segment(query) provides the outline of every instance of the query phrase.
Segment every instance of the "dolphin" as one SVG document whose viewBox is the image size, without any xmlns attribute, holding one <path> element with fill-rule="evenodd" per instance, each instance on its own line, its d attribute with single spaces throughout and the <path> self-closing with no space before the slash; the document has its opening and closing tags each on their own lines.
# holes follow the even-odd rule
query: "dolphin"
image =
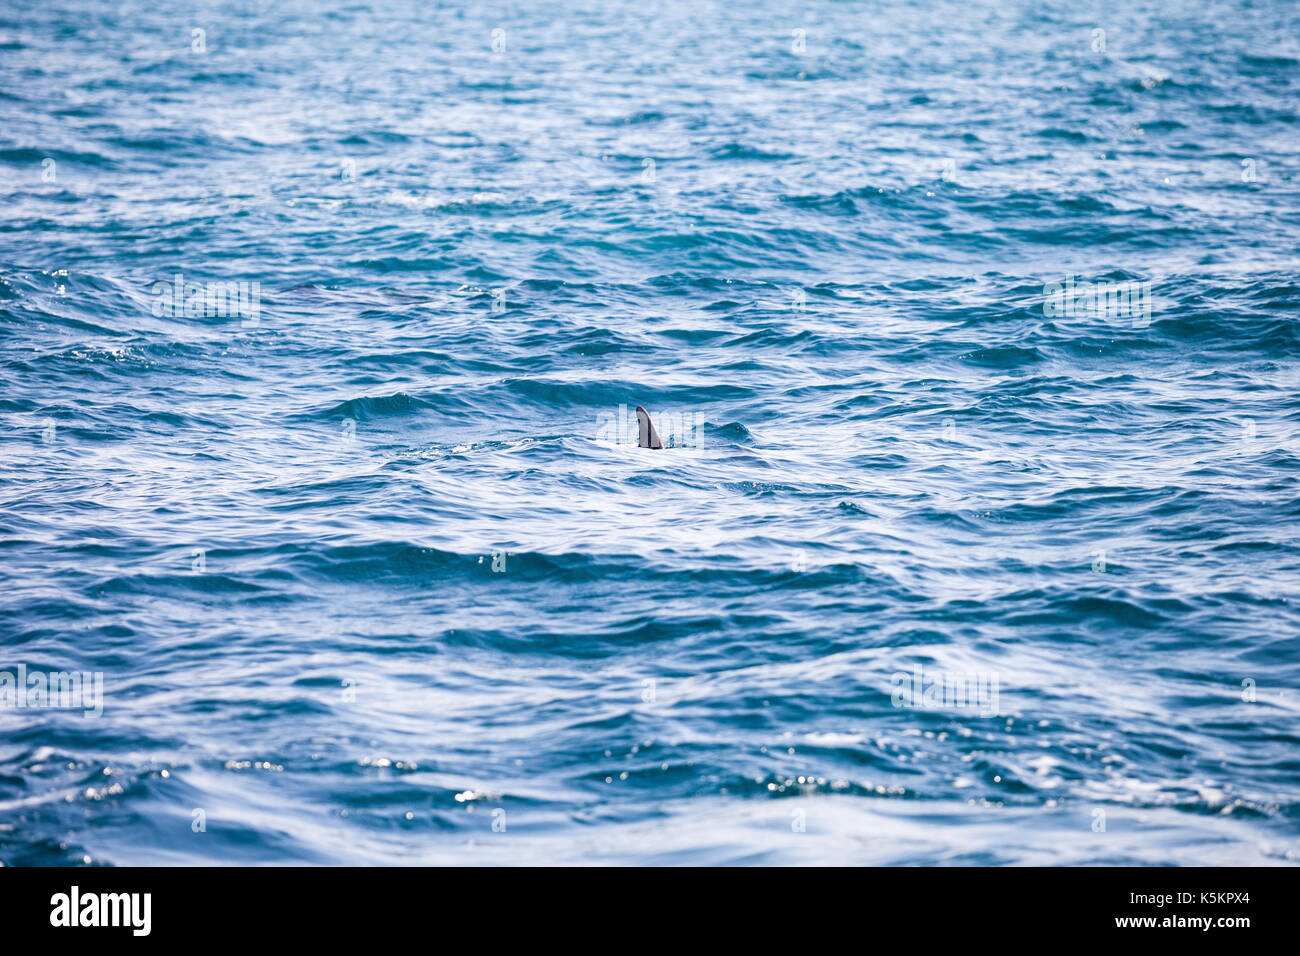
<svg viewBox="0 0 1300 956">
<path fill-rule="evenodd" d="M 664 445 L 648 413 L 644 407 L 638 405 L 635 410 L 638 423 L 638 448 L 663 449 Z"/>
</svg>

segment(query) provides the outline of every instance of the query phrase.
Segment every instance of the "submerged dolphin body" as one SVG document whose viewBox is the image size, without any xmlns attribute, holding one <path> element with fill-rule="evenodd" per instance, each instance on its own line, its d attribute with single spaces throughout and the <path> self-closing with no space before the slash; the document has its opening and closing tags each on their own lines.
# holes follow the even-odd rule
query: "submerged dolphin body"
<svg viewBox="0 0 1300 956">
<path fill-rule="evenodd" d="M 648 413 L 643 407 L 638 405 L 635 410 L 638 424 L 638 448 L 663 449 L 664 445 Z"/>
</svg>

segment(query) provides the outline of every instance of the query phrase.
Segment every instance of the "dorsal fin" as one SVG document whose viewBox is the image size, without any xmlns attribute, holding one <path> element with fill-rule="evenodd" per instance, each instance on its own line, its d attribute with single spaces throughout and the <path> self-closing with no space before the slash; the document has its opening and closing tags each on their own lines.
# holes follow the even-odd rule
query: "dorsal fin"
<svg viewBox="0 0 1300 956">
<path fill-rule="evenodd" d="M 638 424 L 638 447 L 656 449 L 663 449 L 664 445 L 648 413 L 644 407 L 638 405 L 635 410 Z"/>
</svg>

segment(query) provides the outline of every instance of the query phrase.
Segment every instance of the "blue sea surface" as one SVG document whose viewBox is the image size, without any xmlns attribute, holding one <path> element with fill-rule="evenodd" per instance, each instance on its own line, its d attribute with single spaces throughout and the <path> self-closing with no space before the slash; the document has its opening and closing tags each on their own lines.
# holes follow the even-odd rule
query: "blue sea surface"
<svg viewBox="0 0 1300 956">
<path fill-rule="evenodd" d="M 1300 6 L 1285 0 L 1078 2 L 1074 0 L 404 2 L 9 0 L 0 19 L 0 864 L 1297 864 L 1300 852 Z M 627 419 L 645 405 L 675 447 L 639 449 Z M 32 693 L 30 680 L 85 673 L 80 701 Z"/>
</svg>

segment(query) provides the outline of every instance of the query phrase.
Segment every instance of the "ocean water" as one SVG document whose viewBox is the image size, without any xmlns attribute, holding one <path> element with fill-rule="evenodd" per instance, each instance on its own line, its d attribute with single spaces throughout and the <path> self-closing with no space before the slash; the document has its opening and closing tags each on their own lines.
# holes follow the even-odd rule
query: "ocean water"
<svg viewBox="0 0 1300 956">
<path fill-rule="evenodd" d="M 1300 8 L 1289 2 L 603 2 L 10 2 L 0 15 L 0 863 L 20 864 L 1084 864 L 1293 864 L 1300 860 L 1300 375 Z M 646 405 L 675 444 L 657 452 L 630 445 L 624 415 Z"/>
</svg>

